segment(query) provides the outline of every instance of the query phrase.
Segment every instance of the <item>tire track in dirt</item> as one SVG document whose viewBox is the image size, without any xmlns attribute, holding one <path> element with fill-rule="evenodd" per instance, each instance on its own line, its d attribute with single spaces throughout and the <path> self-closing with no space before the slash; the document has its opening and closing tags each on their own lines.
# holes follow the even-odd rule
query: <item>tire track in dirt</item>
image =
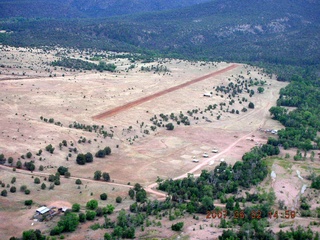
<svg viewBox="0 0 320 240">
<path fill-rule="evenodd" d="M 133 101 L 104 112 L 95 116 L 93 116 L 93 120 L 97 120 L 113 116 L 123 111 L 127 110 L 143 103 L 154 99 L 164 95 L 175 91 L 193 84 L 202 81 L 211 77 L 213 77 L 231 70 L 239 66 L 238 64 L 232 64 L 232 65 L 212 73 L 203 76 L 189 81 L 179 85 L 169 88 L 153 94 Z"/>
</svg>

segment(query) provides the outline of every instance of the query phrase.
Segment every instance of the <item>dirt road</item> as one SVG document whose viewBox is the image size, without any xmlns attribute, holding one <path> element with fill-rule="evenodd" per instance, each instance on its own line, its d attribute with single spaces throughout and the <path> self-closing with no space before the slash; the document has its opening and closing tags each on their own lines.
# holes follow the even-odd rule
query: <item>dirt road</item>
<svg viewBox="0 0 320 240">
<path fill-rule="evenodd" d="M 240 66 L 236 64 L 232 64 L 232 65 L 212 73 L 203 76 L 189 81 L 179 85 L 169 88 L 153 94 L 133 101 L 118 107 L 112 109 L 92 117 L 95 120 L 97 120 L 109 117 L 117 114 L 120 112 L 127 110 L 143 103 L 159 97 L 164 95 L 175 91 L 193 84 L 218 75 L 224 73 L 233 69 Z"/>
</svg>

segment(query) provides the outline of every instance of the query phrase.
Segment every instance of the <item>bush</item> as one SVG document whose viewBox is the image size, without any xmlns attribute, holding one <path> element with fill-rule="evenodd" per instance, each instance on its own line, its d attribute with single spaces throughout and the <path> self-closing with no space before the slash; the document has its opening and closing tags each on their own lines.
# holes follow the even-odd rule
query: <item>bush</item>
<svg viewBox="0 0 320 240">
<path fill-rule="evenodd" d="M 254 103 L 250 102 L 248 105 L 248 108 L 253 109 L 254 109 L 255 105 L 254 107 Z"/>
<path fill-rule="evenodd" d="M 80 179 L 76 179 L 75 183 L 78 185 L 82 184 L 82 181 Z"/>
<path fill-rule="evenodd" d="M 23 192 L 27 189 L 27 186 L 26 185 L 22 185 L 20 188 L 20 191 Z"/>
<path fill-rule="evenodd" d="M 42 183 L 41 188 L 42 190 L 46 189 L 46 184 L 44 183 Z"/>
<path fill-rule="evenodd" d="M 68 168 L 63 166 L 61 166 L 57 169 L 57 173 L 58 171 L 60 175 L 65 175 L 66 172 L 68 172 Z"/>
<path fill-rule="evenodd" d="M 89 152 L 88 151 L 85 155 L 86 161 L 88 163 L 93 162 L 93 155 Z"/>
<path fill-rule="evenodd" d="M 103 200 L 107 200 L 107 194 L 106 193 L 102 193 L 100 196 L 100 199 Z"/>
<path fill-rule="evenodd" d="M 94 211 L 87 211 L 86 214 L 86 220 L 94 220 L 94 219 L 96 216 L 96 212 Z"/>
<path fill-rule="evenodd" d="M 112 238 L 112 236 L 108 233 L 106 232 L 104 235 L 104 240 L 111 240 Z"/>
<path fill-rule="evenodd" d="M 85 165 L 86 161 L 86 156 L 83 154 L 78 154 L 76 160 L 77 164 L 81 165 Z"/>
<path fill-rule="evenodd" d="M 25 192 L 26 195 L 29 195 L 30 194 L 30 190 L 28 189 L 26 189 Z"/>
<path fill-rule="evenodd" d="M 72 205 L 72 211 L 75 212 L 79 212 L 80 210 L 80 204 L 76 203 Z"/>
<path fill-rule="evenodd" d="M 10 190 L 11 193 L 15 193 L 16 191 L 16 187 L 14 186 L 13 185 L 10 189 Z"/>
<path fill-rule="evenodd" d="M 174 125 L 171 123 L 170 123 L 166 124 L 167 131 L 168 130 L 173 130 L 174 129 Z"/>
<path fill-rule="evenodd" d="M 171 228 L 173 231 L 181 231 L 181 230 L 183 227 L 184 223 L 183 222 L 179 222 L 177 223 L 172 225 Z"/>
<path fill-rule="evenodd" d="M 111 148 L 110 147 L 106 147 L 105 146 L 104 151 L 106 155 L 110 155 L 111 153 Z"/>
<path fill-rule="evenodd" d="M 117 203 L 121 203 L 122 201 L 122 199 L 119 195 L 116 199 L 116 200 Z"/>
<path fill-rule="evenodd" d="M 25 200 L 24 204 L 27 206 L 29 206 L 33 204 L 33 200 Z"/>
<path fill-rule="evenodd" d="M 37 176 L 34 180 L 35 185 L 36 184 L 40 184 L 40 180 Z"/>
<path fill-rule="evenodd" d="M 86 205 L 86 209 L 87 208 L 91 210 L 93 210 L 97 208 L 98 206 L 98 201 L 93 199 L 93 200 L 88 201 Z"/>
<path fill-rule="evenodd" d="M 102 177 L 104 180 L 108 182 L 109 180 L 110 182 L 110 177 L 109 173 L 103 172 Z"/>
<path fill-rule="evenodd" d="M 6 197 L 7 195 L 7 190 L 5 189 L 1 191 L 1 196 Z"/>
<path fill-rule="evenodd" d="M 81 212 L 80 214 L 79 212 L 79 222 L 83 222 L 82 223 L 86 221 L 86 214 L 85 214 Z"/>
<path fill-rule="evenodd" d="M 31 158 L 32 157 L 32 153 L 30 152 L 29 151 L 26 155 L 27 158 Z"/>
<path fill-rule="evenodd" d="M 104 158 L 106 154 L 104 150 L 99 150 L 95 155 L 95 157 L 100 158 Z"/>
</svg>

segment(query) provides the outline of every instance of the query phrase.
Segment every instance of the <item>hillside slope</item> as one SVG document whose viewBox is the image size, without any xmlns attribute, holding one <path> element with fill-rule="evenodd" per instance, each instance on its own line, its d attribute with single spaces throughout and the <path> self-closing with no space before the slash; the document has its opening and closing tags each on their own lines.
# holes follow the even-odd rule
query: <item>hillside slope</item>
<svg viewBox="0 0 320 240">
<path fill-rule="evenodd" d="M 5 20 L 1 22 L 2 28 L 10 32 L 0 36 L 0 41 L 7 44 L 22 45 L 59 45 L 83 48 L 92 47 L 120 51 L 140 51 L 145 50 L 158 52 L 170 56 L 188 58 L 198 58 L 214 60 L 264 62 L 297 65 L 312 65 L 319 64 L 320 56 L 319 42 L 320 38 L 320 3 L 316 1 L 298 0 L 294 1 L 288 0 L 244 0 L 240 1 L 230 0 L 217 0 L 177 10 L 100 19 L 77 19 L 55 20 L 39 19 Z"/>
<path fill-rule="evenodd" d="M 66 0 L 68 1 L 58 0 L 53 1 L 47 0 L 28 0 L 24 1 L 18 0 L 0 0 L 0 14 L 1 18 L 15 17 L 36 18 L 50 17 L 51 18 L 76 18 L 74 17 L 83 18 L 90 17 L 94 18 L 105 17 L 143 12 L 157 11 L 180 8 L 209 1 L 210 0 L 177 0 L 173 1 L 167 0 Z"/>
</svg>

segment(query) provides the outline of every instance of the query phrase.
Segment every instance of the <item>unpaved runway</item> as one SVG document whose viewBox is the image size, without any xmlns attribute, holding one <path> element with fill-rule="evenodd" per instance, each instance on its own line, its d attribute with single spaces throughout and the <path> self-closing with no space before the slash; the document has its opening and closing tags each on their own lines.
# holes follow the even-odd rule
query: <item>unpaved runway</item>
<svg viewBox="0 0 320 240">
<path fill-rule="evenodd" d="M 171 92 L 178 90 L 185 87 L 204 80 L 218 75 L 226 72 L 240 66 L 236 64 L 232 64 L 232 65 L 212 73 L 203 76 L 189 81 L 179 85 L 169 88 L 153 94 L 133 101 L 123 105 L 104 112 L 93 117 L 94 120 L 97 120 L 109 117 L 117 114 L 120 112 L 127 110 L 143 103 L 159 97 Z"/>
</svg>

